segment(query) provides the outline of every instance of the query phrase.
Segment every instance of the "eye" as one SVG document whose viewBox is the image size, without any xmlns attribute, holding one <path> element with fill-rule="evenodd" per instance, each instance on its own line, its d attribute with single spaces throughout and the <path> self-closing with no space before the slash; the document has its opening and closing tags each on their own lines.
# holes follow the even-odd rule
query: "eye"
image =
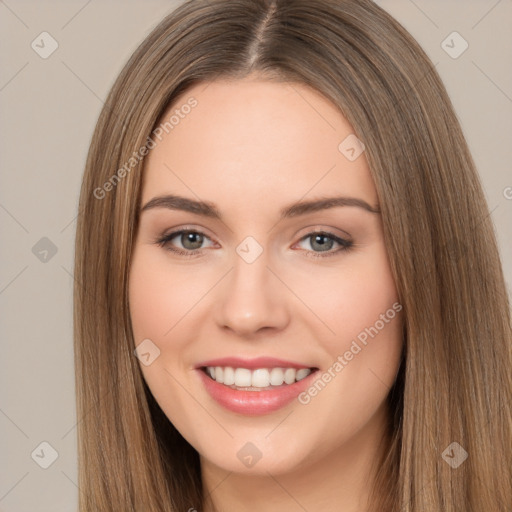
<svg viewBox="0 0 512 512">
<path fill-rule="evenodd" d="M 155 243 L 167 250 L 186 257 L 195 256 L 202 252 L 204 240 L 211 240 L 209 237 L 199 231 L 192 229 L 181 229 L 168 234 L 157 240 Z M 302 243 L 307 242 L 310 247 L 305 249 L 307 257 L 321 258 L 335 255 L 343 251 L 348 251 L 353 245 L 352 241 L 346 240 L 326 231 L 313 231 L 300 239 L 297 245 Z M 177 248 L 172 241 L 176 239 L 182 246 Z M 337 245 L 339 247 L 333 251 L 332 248 Z"/>
<path fill-rule="evenodd" d="M 346 251 L 353 246 L 353 242 L 339 237 L 331 233 L 322 231 L 310 233 L 301 239 L 297 245 L 302 246 L 301 248 L 306 250 L 310 256 L 317 257 L 330 256 L 338 253 L 341 251 Z"/>
<path fill-rule="evenodd" d="M 168 234 L 156 241 L 157 244 L 168 250 L 182 255 L 189 256 L 197 254 L 200 250 L 205 248 L 204 243 L 209 241 L 212 246 L 213 244 L 210 238 L 205 235 L 205 234 L 195 230 L 187 230 L 183 229 Z"/>
</svg>

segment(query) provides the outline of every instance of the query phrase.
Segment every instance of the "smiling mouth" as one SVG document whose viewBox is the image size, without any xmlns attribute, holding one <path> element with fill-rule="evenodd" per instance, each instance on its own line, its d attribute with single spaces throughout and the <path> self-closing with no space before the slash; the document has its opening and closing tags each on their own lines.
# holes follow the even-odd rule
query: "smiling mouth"
<svg viewBox="0 0 512 512">
<path fill-rule="evenodd" d="M 217 367 L 209 366 L 200 368 L 209 378 L 229 388 L 242 391 L 267 391 L 286 387 L 300 381 L 308 376 L 318 370 L 318 368 L 280 368 L 276 367 L 270 368 L 260 368 L 252 370 L 245 368 L 240 368 L 216 366 Z"/>
</svg>

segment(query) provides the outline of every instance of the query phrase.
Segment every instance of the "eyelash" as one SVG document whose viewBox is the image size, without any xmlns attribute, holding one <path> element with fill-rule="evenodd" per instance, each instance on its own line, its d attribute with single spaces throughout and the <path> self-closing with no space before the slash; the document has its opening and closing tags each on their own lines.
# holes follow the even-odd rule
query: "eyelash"
<svg viewBox="0 0 512 512">
<path fill-rule="evenodd" d="M 315 235 L 319 235 L 324 236 L 333 240 L 341 246 L 338 249 L 333 251 L 322 251 L 318 252 L 309 250 L 305 250 L 307 257 L 320 258 L 330 257 L 349 250 L 353 247 L 353 242 L 339 237 L 329 232 L 320 230 L 322 231 L 314 231 L 302 237 L 299 241 L 300 242 L 309 238 Z M 210 238 L 202 232 L 192 229 L 182 229 L 170 233 L 156 240 L 155 243 L 161 247 L 169 251 L 184 257 L 193 257 L 198 255 L 202 249 L 186 250 L 168 245 L 171 240 L 176 237 L 183 234 L 196 234 L 201 235 L 208 239 Z"/>
</svg>

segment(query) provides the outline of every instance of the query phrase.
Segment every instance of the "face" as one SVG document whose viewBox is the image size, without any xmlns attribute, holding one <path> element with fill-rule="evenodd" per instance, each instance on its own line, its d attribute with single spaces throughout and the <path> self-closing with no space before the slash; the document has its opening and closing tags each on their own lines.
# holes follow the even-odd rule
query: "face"
<svg viewBox="0 0 512 512">
<path fill-rule="evenodd" d="M 338 454 L 367 453 L 376 445 L 385 420 L 385 399 L 397 373 L 402 345 L 400 307 L 383 237 L 376 192 L 363 151 L 354 138 L 352 127 L 331 102 L 305 86 L 250 78 L 236 81 L 217 81 L 192 87 L 170 108 L 164 119 L 175 116 L 167 133 L 163 129 L 146 159 L 139 225 L 130 274 L 129 299 L 135 345 L 140 347 L 142 372 L 150 390 L 170 421 L 200 454 L 202 463 L 231 472 L 258 474 L 285 474 Z"/>
</svg>

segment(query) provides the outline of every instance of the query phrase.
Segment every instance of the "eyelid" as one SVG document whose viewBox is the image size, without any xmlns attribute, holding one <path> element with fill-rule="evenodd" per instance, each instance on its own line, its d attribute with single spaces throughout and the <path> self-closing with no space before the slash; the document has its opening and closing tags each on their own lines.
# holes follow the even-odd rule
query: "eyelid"
<svg viewBox="0 0 512 512">
<path fill-rule="evenodd" d="M 302 239 L 306 236 L 313 234 L 319 233 L 323 233 L 333 237 L 342 239 L 352 243 L 353 239 L 351 234 L 339 228 L 333 226 L 329 226 L 322 224 L 312 224 L 302 228 L 294 235 Z"/>
<path fill-rule="evenodd" d="M 158 236 L 158 239 L 162 239 L 164 238 L 169 239 L 170 237 L 174 237 L 182 233 L 195 233 L 199 234 L 213 242 L 218 243 L 213 236 L 209 234 L 208 230 L 202 227 L 195 227 L 191 225 L 184 225 L 173 228 L 165 230 L 162 235 Z"/>
</svg>

